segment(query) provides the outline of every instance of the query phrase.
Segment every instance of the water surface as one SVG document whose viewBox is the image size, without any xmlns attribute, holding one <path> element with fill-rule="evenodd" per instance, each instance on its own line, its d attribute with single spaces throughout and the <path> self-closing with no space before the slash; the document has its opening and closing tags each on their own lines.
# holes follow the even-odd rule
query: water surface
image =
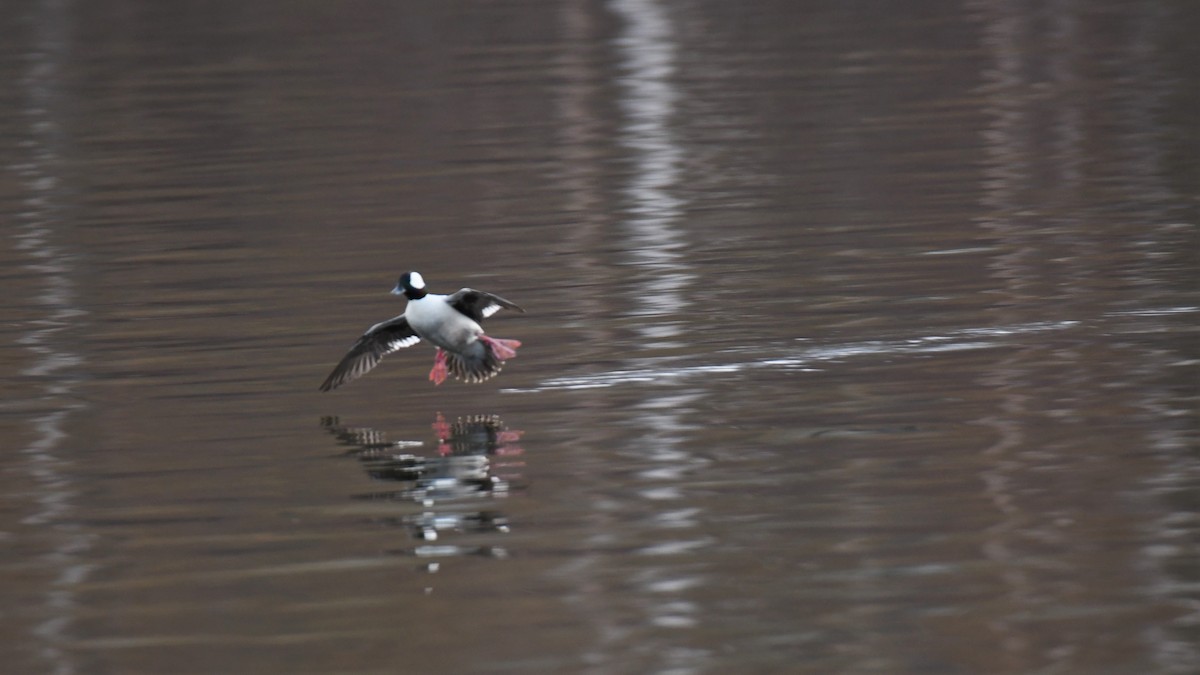
<svg viewBox="0 0 1200 675">
<path fill-rule="evenodd" d="M 918 7 L 860 3 L 585 1 L 509 3 L 87 3 L 18 1 L 0 20 L 0 138 L 3 295 L 0 508 L 0 658 L 17 672 L 1188 673 L 1199 671 L 1198 285 L 1196 15 L 1189 2 L 923 3 Z M 403 269 L 419 269 L 436 292 L 468 285 L 499 293 L 529 310 L 488 320 L 489 333 L 525 343 L 499 378 L 479 386 L 428 383 L 433 351 L 423 344 L 389 357 L 374 373 L 328 395 L 315 389 L 361 330 L 402 310 L 388 292 Z"/>
</svg>

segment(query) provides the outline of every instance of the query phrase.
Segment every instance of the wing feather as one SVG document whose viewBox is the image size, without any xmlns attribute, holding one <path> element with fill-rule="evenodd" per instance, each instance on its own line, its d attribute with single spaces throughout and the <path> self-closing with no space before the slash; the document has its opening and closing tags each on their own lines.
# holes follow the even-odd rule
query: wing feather
<svg viewBox="0 0 1200 675">
<path fill-rule="evenodd" d="M 502 309 L 511 309 L 523 313 L 523 309 L 517 305 L 497 295 L 469 288 L 463 288 L 448 297 L 447 302 L 461 313 L 478 322 L 493 315 Z"/>
<path fill-rule="evenodd" d="M 421 340 L 409 325 L 406 316 L 402 315 L 371 327 L 359 338 L 333 370 L 320 387 L 320 391 L 329 391 L 364 375 L 376 366 L 383 357 L 395 351 L 417 344 Z"/>
</svg>

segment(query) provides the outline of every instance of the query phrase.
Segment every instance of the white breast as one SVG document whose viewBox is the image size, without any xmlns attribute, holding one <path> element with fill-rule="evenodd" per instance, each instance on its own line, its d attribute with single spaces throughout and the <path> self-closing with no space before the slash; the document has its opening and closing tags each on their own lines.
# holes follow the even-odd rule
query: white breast
<svg viewBox="0 0 1200 675">
<path fill-rule="evenodd" d="M 418 300 L 410 300 L 406 306 L 405 315 L 414 332 L 422 338 L 444 349 L 455 351 L 460 351 L 476 340 L 477 336 L 483 332 L 479 325 L 447 304 L 445 295 L 429 294 Z"/>
</svg>

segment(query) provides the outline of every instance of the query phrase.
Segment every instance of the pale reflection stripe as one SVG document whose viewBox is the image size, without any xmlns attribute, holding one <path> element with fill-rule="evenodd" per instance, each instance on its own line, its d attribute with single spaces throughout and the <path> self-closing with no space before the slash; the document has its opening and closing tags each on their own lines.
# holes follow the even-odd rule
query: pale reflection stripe
<svg viewBox="0 0 1200 675">
<path fill-rule="evenodd" d="M 847 344 L 809 347 L 790 353 L 731 363 L 620 370 L 576 377 L 552 378 L 535 387 L 502 389 L 502 393 L 528 393 L 556 390 L 591 389 L 646 382 L 660 382 L 701 375 L 733 373 L 753 369 L 814 370 L 817 363 L 862 356 L 893 354 L 922 354 L 957 351 L 979 350 L 1006 346 L 999 338 L 1068 329 L 1081 325 L 1080 321 L 1060 321 L 1056 322 L 1040 322 L 1004 327 L 964 329 L 943 335 L 894 340 L 871 341 Z"/>
</svg>

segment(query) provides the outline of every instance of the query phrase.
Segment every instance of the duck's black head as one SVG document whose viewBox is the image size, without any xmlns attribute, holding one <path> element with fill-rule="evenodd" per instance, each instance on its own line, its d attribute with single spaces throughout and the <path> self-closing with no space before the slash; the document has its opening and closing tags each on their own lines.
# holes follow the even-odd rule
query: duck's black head
<svg viewBox="0 0 1200 675">
<path fill-rule="evenodd" d="M 414 271 L 412 272 L 406 272 L 400 276 L 397 285 L 391 292 L 392 294 L 403 295 L 410 300 L 416 300 L 425 296 L 427 292 L 425 289 L 425 283 L 420 273 Z"/>
</svg>

